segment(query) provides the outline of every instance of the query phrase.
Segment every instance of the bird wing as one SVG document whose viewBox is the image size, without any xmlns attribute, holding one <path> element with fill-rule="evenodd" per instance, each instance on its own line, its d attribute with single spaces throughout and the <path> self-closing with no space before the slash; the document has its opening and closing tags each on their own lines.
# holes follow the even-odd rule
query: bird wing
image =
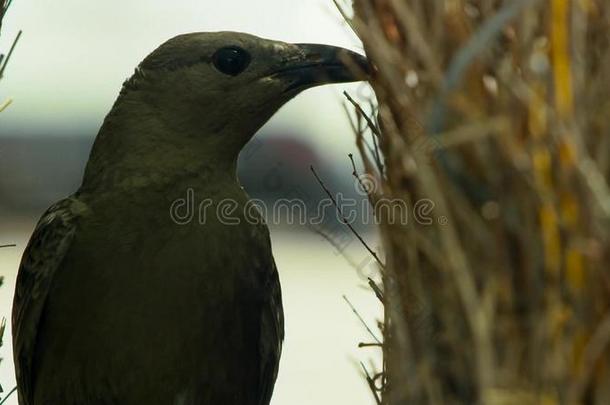
<svg viewBox="0 0 610 405">
<path fill-rule="evenodd" d="M 34 356 L 39 323 L 52 282 L 54 276 L 71 244 L 75 234 L 77 220 L 86 209 L 86 205 L 75 198 L 71 197 L 60 201 L 46 211 L 38 223 L 22 257 L 17 278 L 13 307 L 12 323 L 13 335 L 13 347 L 19 398 L 19 403 L 23 405 L 31 405 L 33 390 L 33 380 Z"/>
<path fill-rule="evenodd" d="M 272 270 L 267 281 L 266 290 L 270 293 L 266 296 L 269 298 L 264 302 L 261 315 L 261 328 L 259 344 L 261 359 L 261 368 L 259 385 L 260 389 L 260 405 L 266 405 L 270 402 L 274 386 L 278 373 L 279 364 L 284 336 L 284 316 L 283 312 L 280 282 L 275 262 L 271 259 Z"/>
</svg>

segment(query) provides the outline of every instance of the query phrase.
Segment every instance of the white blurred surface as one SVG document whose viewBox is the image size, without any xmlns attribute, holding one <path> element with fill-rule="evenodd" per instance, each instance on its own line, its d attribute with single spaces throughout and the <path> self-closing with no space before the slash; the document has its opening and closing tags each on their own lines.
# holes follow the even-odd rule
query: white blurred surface
<svg viewBox="0 0 610 405">
<path fill-rule="evenodd" d="M 381 318 L 381 309 L 373 293 L 365 287 L 366 283 L 342 256 L 317 235 L 272 230 L 274 252 L 282 284 L 286 323 L 286 339 L 272 405 L 302 405 L 321 404 L 370 405 L 374 403 L 358 363 L 360 360 L 368 366 L 370 359 L 379 365 L 380 351 L 375 348 L 357 349 L 358 342 L 371 342 L 371 338 L 342 298 L 342 294 L 346 295 L 375 332 L 376 319 Z M 15 248 L 0 249 L 0 275 L 5 276 L 5 285 L 0 288 L 0 316 L 9 319 L 16 272 L 22 251 L 34 225 L 33 218 L 4 228 L 0 232 L 0 244 L 13 241 L 19 245 Z M 0 382 L 6 391 L 10 390 L 15 384 L 10 333 L 7 329 L 4 346 L 0 350 L 0 357 L 5 358 L 0 365 Z M 355 241 L 351 241 L 346 251 L 355 262 L 365 262 L 368 256 Z M 5 405 L 17 405 L 16 396 L 12 396 Z"/>
</svg>

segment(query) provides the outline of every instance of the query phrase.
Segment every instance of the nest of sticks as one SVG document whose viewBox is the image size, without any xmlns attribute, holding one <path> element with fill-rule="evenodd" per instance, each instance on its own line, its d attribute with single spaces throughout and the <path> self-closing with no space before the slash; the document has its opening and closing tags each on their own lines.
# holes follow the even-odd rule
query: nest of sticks
<svg viewBox="0 0 610 405">
<path fill-rule="evenodd" d="M 379 404 L 610 404 L 610 96 L 610 2 L 599 0 L 354 0 L 353 5 L 335 2 L 361 40 L 375 70 L 371 83 L 376 97 L 374 112 L 357 105 L 356 113 L 365 126 L 357 126 L 357 143 L 364 161 L 364 172 L 382 185 L 369 195 L 379 220 L 383 254 L 380 270 L 383 280 L 383 369 L 368 381 Z M 415 208 L 407 218 L 387 209 L 377 209 L 389 201 Z M 417 217 L 422 205 L 428 215 Z"/>
</svg>

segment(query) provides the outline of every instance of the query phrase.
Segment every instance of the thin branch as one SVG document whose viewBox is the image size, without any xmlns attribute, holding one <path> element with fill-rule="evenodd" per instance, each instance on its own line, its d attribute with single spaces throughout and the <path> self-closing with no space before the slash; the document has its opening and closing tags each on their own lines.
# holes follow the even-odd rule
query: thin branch
<svg viewBox="0 0 610 405">
<path fill-rule="evenodd" d="M 361 243 L 377 262 L 383 270 L 386 267 L 375 252 L 360 235 L 349 222 L 344 215 L 341 209 L 336 200 L 330 191 L 325 185 L 318 175 L 313 166 L 310 166 L 310 169 L 318 182 L 332 202 L 341 218 L 342 221 L 358 239 Z"/>
<path fill-rule="evenodd" d="M 373 123 L 371 118 L 368 117 L 363 111 L 362 107 L 353 100 L 349 103 L 356 103 L 358 106 L 355 111 L 358 122 L 358 129 L 359 130 L 355 131 L 357 138 L 357 142 L 360 142 L 364 144 L 377 163 L 380 160 L 380 156 L 378 144 L 379 137 L 375 132 L 376 124 Z M 364 137 L 364 130 L 362 127 L 362 122 L 363 118 L 367 124 L 367 127 L 371 129 L 373 145 L 372 148 Z M 378 171 L 382 174 L 382 169 Z M 373 126 L 375 127 L 371 127 L 371 122 Z"/>
<path fill-rule="evenodd" d="M 4 59 L 4 61 L 1 67 L 0 68 L 0 79 L 2 78 L 5 70 L 14 50 L 22 34 L 22 30 L 20 30 L 17 34 L 11 46 L 7 55 Z"/>
<path fill-rule="evenodd" d="M 16 385 L 0 402 L 0 405 L 1 405 L 5 404 L 6 400 L 15 392 L 16 392 L 17 388 Z"/>
<path fill-rule="evenodd" d="M 379 396 L 378 390 L 375 384 L 374 380 L 370 375 L 364 364 L 361 361 L 360 364 L 363 370 L 368 384 L 370 389 L 374 396 L 376 403 L 376 404 L 380 405 L 382 404 L 381 399 Z"/>
<path fill-rule="evenodd" d="M 380 132 L 378 128 L 373 121 L 365 112 L 359 104 L 351 97 L 347 91 L 342 92 L 347 99 L 356 109 L 363 117 L 366 120 L 369 127 L 374 134 L 379 137 L 380 136 Z"/>
<path fill-rule="evenodd" d="M 368 278 L 368 283 L 371 288 L 374 292 L 376 296 L 383 305 L 384 302 L 384 295 L 380 288 L 379 287 L 375 282 L 375 281 L 370 278 Z"/>
<path fill-rule="evenodd" d="M 3 112 L 6 108 L 12 104 L 13 100 L 13 99 L 10 98 L 4 101 L 4 102 L 0 104 L 0 112 Z"/>
<path fill-rule="evenodd" d="M 383 347 L 383 344 L 379 343 L 359 343 L 358 346 L 359 348 L 374 347 Z"/>
<path fill-rule="evenodd" d="M 382 344 L 381 340 L 377 337 L 369 327 L 367 324 L 353 305 L 345 295 L 342 296 L 352 311 L 357 317 L 362 324 L 370 335 L 378 344 Z"/>
<path fill-rule="evenodd" d="M 345 104 L 342 104 L 348 118 L 351 127 L 353 131 L 359 139 L 363 138 L 362 132 L 364 132 L 360 129 L 360 125 L 356 126 L 352 121 L 351 117 L 350 112 Z M 364 143 L 367 149 L 371 155 L 375 156 L 375 149 L 370 146 L 365 140 Z M 362 117 L 361 116 L 357 111 L 357 118 L 358 118 Z M 374 147 L 377 148 L 377 146 L 375 143 Z"/>
<path fill-rule="evenodd" d="M 12 0 L 5 0 L 0 3 L 0 30 L 1 28 L 3 19 L 10 6 L 12 2 Z"/>
<path fill-rule="evenodd" d="M 374 132 L 371 129 L 371 137 L 373 142 L 374 150 L 374 155 L 375 163 L 380 174 L 380 177 L 384 177 L 385 173 L 385 167 L 382 159 L 380 147 L 379 145 L 380 137 L 376 136 Z M 370 111 L 373 116 L 376 116 L 376 107 L 372 99 L 369 102 Z M 375 127 L 379 129 L 379 124 L 377 120 L 375 123 Z"/>
<path fill-rule="evenodd" d="M 333 2 L 335 6 L 352 31 L 357 35 L 357 32 L 355 28 L 352 20 L 348 15 L 344 7 L 339 4 L 338 0 L 333 0 Z"/>
<path fill-rule="evenodd" d="M 362 190 L 362 191 L 366 192 L 369 202 L 374 209 L 377 200 L 377 196 L 372 193 L 368 190 L 366 186 L 363 182 L 361 177 L 356 167 L 355 160 L 354 162 L 353 154 L 349 153 L 348 156 L 351 162 L 352 168 L 352 176 L 356 179 Z M 373 214 L 376 215 L 375 209 Z"/>
</svg>

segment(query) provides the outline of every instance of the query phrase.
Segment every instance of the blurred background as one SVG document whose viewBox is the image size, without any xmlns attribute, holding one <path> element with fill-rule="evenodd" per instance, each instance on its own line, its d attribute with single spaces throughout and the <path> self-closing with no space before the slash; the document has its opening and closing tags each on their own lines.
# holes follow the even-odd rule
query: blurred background
<svg viewBox="0 0 610 405">
<path fill-rule="evenodd" d="M 0 39 L 0 49 L 7 50 L 19 29 L 24 32 L 0 85 L 0 99 L 13 98 L 13 102 L 0 117 L 0 245 L 15 243 L 17 247 L 0 250 L 0 273 L 5 283 L 0 290 L 0 316 L 9 318 L 15 278 L 21 253 L 38 218 L 51 203 L 75 191 L 80 183 L 83 168 L 98 128 L 117 95 L 123 81 L 129 77 L 140 60 L 161 43 L 177 34 L 195 31 L 235 30 L 289 42 L 316 42 L 342 46 L 361 52 L 360 43 L 345 25 L 330 0 L 302 0 L 298 2 L 226 0 L 222 2 L 183 0 L 172 1 L 146 0 L 87 2 L 72 0 L 22 2 L 15 0 L 5 18 Z M 373 272 L 373 264 L 366 252 L 332 214 L 321 228 L 335 241 L 334 246 L 312 230 L 301 226 L 273 225 L 271 232 L 283 287 L 286 317 L 286 343 L 273 404 L 340 404 L 363 405 L 373 403 L 358 361 L 379 363 L 380 353 L 375 349 L 358 349 L 356 344 L 372 340 L 341 296 L 345 294 L 372 328 L 382 312 L 375 298 L 366 287 L 366 277 Z M 244 186 L 253 197 L 269 201 L 279 198 L 303 198 L 308 206 L 319 201 L 323 194 L 308 168 L 313 164 L 329 188 L 346 196 L 362 197 L 355 189 L 348 153 L 356 153 L 352 131 L 342 106 L 342 91 L 347 90 L 356 98 L 370 94 L 365 86 L 344 85 L 309 90 L 287 105 L 264 127 L 242 155 L 239 172 Z M 14 386 L 10 331 L 6 331 L 5 346 L 0 349 L 0 383 L 6 392 Z M 369 229 L 360 228 L 373 246 L 375 237 Z M 6 404 L 18 404 L 15 395 Z"/>
</svg>

